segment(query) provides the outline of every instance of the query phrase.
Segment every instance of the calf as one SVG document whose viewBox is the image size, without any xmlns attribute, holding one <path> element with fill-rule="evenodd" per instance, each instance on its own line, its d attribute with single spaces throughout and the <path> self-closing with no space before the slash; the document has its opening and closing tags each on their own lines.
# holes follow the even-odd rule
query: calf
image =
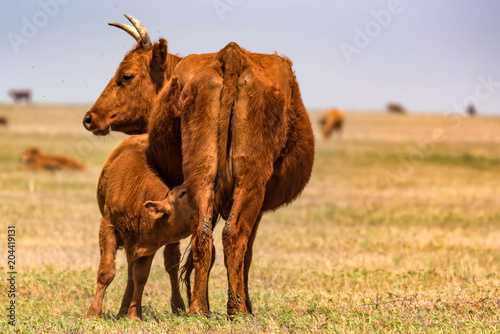
<svg viewBox="0 0 500 334">
<path fill-rule="evenodd" d="M 37 170 L 47 170 L 56 171 L 65 169 L 72 170 L 85 170 L 85 165 L 77 160 L 71 157 L 66 156 L 48 155 L 42 153 L 37 147 L 32 147 L 25 150 L 21 156 L 20 159 L 21 164 L 30 169 Z"/>
<path fill-rule="evenodd" d="M 87 313 L 87 317 L 99 317 L 102 313 L 102 303 L 105 291 L 116 274 L 115 257 L 117 248 L 125 248 L 128 264 L 128 280 L 118 317 L 128 314 L 130 319 L 142 319 L 142 310 L 141 303 L 143 290 L 147 280 L 154 255 L 159 248 L 166 244 L 165 267 L 170 276 L 172 291 L 171 305 L 173 312 L 185 311 L 185 306 L 180 293 L 178 273 L 180 259 L 179 240 L 190 236 L 189 215 L 189 207 L 184 186 L 179 186 L 171 190 L 167 187 L 151 165 L 148 154 L 148 135 L 138 135 L 125 140 L 112 152 L 105 163 L 98 182 L 97 199 L 102 216 L 99 232 L 99 240 L 101 255 L 97 279 L 97 289 L 94 300 Z"/>
</svg>

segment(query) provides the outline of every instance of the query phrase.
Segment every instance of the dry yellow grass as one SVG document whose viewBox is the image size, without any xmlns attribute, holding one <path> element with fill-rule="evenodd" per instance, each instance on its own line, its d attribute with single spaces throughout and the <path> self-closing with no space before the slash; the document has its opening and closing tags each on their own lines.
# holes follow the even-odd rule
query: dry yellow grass
<svg viewBox="0 0 500 334">
<path fill-rule="evenodd" d="M 216 228 L 217 259 L 210 280 L 212 318 L 171 316 L 168 306 L 169 285 L 158 254 L 145 295 L 145 320 L 141 325 L 113 320 L 125 282 L 124 255 L 119 253 L 118 272 L 105 300 L 106 320 L 89 323 L 81 320 L 91 300 L 99 256 L 97 235 L 99 214 L 95 198 L 97 177 L 107 155 L 125 136 L 117 133 L 105 138 L 96 138 L 82 128 L 81 120 L 87 106 L 21 106 L 1 105 L 0 114 L 10 118 L 9 127 L 0 129 L 0 238 L 6 241 L 6 226 L 16 224 L 17 269 L 20 274 L 18 304 L 18 330 L 38 332 L 131 332 L 135 331 L 158 332 L 233 332 L 241 330 L 249 332 L 427 332 L 499 331 L 500 299 L 498 295 L 500 280 L 500 117 L 452 118 L 441 115 L 391 115 L 383 113 L 348 112 L 343 137 L 327 140 L 317 137 L 316 159 L 312 179 L 300 198 L 291 205 L 264 216 L 257 238 L 249 288 L 257 316 L 229 322 L 224 316 L 227 284 L 220 237 L 222 224 Z M 84 172 L 32 172 L 18 169 L 17 160 L 23 149 L 33 144 L 50 153 L 70 154 L 84 161 L 89 168 Z M 0 306 L 7 305 L 6 286 L 4 281 L 0 285 Z M 5 274 L 7 257 L 5 251 L 0 253 L 0 267 Z M 311 117 L 316 131 L 319 114 L 312 113 Z"/>
</svg>

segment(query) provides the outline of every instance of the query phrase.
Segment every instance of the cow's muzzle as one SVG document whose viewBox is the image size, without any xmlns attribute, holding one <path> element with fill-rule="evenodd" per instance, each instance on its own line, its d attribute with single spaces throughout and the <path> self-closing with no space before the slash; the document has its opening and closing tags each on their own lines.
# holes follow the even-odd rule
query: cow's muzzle
<svg viewBox="0 0 500 334">
<path fill-rule="evenodd" d="M 83 125 L 87 130 L 91 131 L 92 119 L 90 114 L 88 114 L 84 116 L 83 121 Z"/>
</svg>

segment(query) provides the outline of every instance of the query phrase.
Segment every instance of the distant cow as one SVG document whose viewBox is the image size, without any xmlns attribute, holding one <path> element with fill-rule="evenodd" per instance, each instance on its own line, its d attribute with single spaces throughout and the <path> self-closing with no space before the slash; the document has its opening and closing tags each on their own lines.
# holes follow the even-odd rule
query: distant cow
<svg viewBox="0 0 500 334">
<path fill-rule="evenodd" d="M 406 110 L 401 104 L 397 103 L 388 103 L 387 106 L 387 111 L 391 113 L 406 114 Z"/>
<path fill-rule="evenodd" d="M 66 156 L 46 155 L 40 152 L 39 148 L 32 147 L 25 150 L 21 156 L 20 161 L 26 168 L 36 170 L 47 170 L 56 171 L 65 169 L 70 170 L 85 170 L 85 165 L 72 157 Z"/>
<path fill-rule="evenodd" d="M 9 92 L 9 96 L 13 99 L 15 103 L 24 101 L 28 103 L 32 101 L 31 100 L 32 95 L 31 90 L 27 89 L 11 89 Z"/>
<path fill-rule="evenodd" d="M 94 300 L 87 312 L 87 317 L 99 317 L 102 313 L 102 303 L 105 291 L 115 276 L 116 270 L 115 257 L 117 249 L 123 247 L 126 253 L 128 264 L 128 280 L 118 317 L 128 315 L 131 320 L 143 318 L 141 303 L 143 290 L 148 278 L 152 261 L 157 250 L 164 245 L 171 253 L 165 252 L 164 265 L 170 276 L 172 291 L 171 305 L 173 312 L 185 311 L 185 307 L 180 291 L 178 274 L 180 258 L 179 240 L 191 235 L 189 220 L 190 209 L 187 199 L 185 187 L 181 185 L 170 190 L 164 183 L 150 164 L 148 153 L 148 135 L 140 135 L 124 140 L 109 156 L 102 170 L 98 183 L 97 199 L 102 216 L 99 232 L 99 240 L 101 256 L 97 278 L 97 289 Z"/>
<path fill-rule="evenodd" d="M 0 116 L 0 125 L 7 126 L 8 124 L 8 119 L 6 117 L 2 116 Z"/>
<path fill-rule="evenodd" d="M 345 119 L 345 114 L 343 110 L 338 108 L 334 108 L 327 111 L 320 120 L 320 124 L 322 127 L 323 136 L 326 138 L 330 137 L 335 131 L 339 132 L 339 135 L 341 135 L 343 126 Z"/>
<path fill-rule="evenodd" d="M 466 110 L 467 114 L 472 117 L 476 115 L 477 113 L 476 107 L 472 104 L 468 105 L 468 106 Z"/>
</svg>

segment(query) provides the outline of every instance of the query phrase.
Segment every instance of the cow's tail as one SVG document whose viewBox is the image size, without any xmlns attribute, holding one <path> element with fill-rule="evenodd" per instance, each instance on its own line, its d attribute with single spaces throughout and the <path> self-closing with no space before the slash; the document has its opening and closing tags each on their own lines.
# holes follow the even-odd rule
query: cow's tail
<svg viewBox="0 0 500 334">
<path fill-rule="evenodd" d="M 223 78 L 223 84 L 220 99 L 220 107 L 218 123 L 218 170 L 217 174 L 216 187 L 221 186 L 227 190 L 231 191 L 233 187 L 225 182 L 230 182 L 231 178 L 228 163 L 232 137 L 231 128 L 231 120 L 236 101 L 238 86 L 238 79 L 243 67 L 244 56 L 240 47 L 234 43 L 230 43 L 218 53 L 218 59 L 221 64 L 221 70 Z M 231 196 L 226 194 L 221 197 Z M 218 189 L 215 189 L 215 193 L 217 194 Z"/>
</svg>

